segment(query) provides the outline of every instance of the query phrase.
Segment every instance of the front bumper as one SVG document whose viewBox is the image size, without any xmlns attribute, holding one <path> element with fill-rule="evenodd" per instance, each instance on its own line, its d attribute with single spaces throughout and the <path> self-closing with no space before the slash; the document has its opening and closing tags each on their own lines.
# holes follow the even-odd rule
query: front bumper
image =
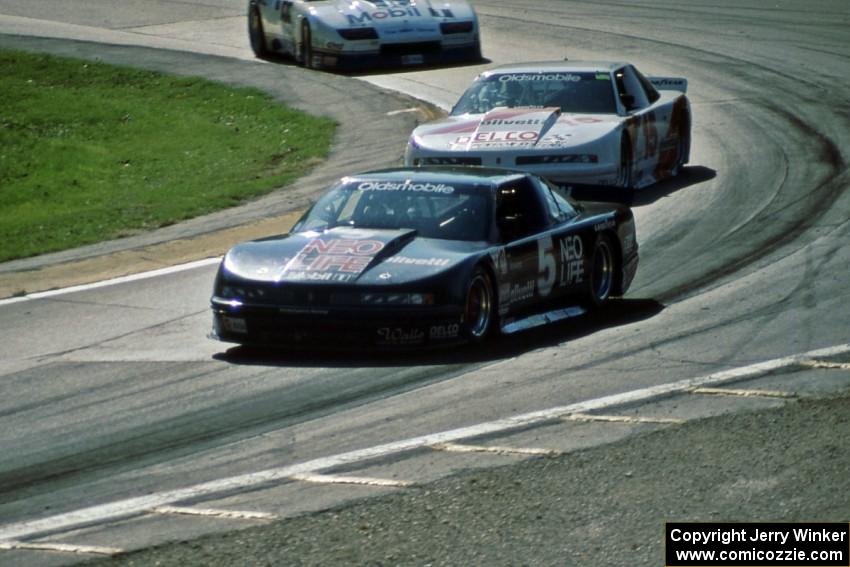
<svg viewBox="0 0 850 567">
<path fill-rule="evenodd" d="M 475 165 L 484 167 L 505 168 L 526 171 L 560 184 L 598 185 L 609 186 L 617 183 L 618 165 L 611 163 L 517 163 L 523 158 L 527 158 L 528 154 L 514 155 L 496 152 L 429 152 L 412 150 L 407 153 L 405 161 L 408 166 L 444 165 L 449 164 Z"/>
<path fill-rule="evenodd" d="M 369 309 L 361 308 L 339 309 L 307 308 L 280 306 L 228 306 L 214 300 L 212 304 L 213 322 L 211 337 L 225 342 L 253 345 L 326 349 L 350 349 L 367 346 L 421 346 L 457 343 L 461 341 L 461 307 L 435 307 L 411 309 Z"/>
<path fill-rule="evenodd" d="M 394 68 L 412 66 L 425 66 L 478 61 L 482 57 L 478 42 L 468 44 L 443 46 L 437 41 L 413 44 L 384 44 L 379 51 L 351 52 L 326 50 L 316 47 L 313 51 L 313 68 L 348 71 L 377 68 Z"/>
</svg>

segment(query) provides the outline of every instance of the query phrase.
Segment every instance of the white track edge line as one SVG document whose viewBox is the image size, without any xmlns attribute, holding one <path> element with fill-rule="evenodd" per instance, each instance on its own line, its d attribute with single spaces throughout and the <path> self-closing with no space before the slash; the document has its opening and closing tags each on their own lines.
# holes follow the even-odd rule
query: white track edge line
<svg viewBox="0 0 850 567">
<path fill-rule="evenodd" d="M 271 513 L 239 510 L 230 510 L 188 507 L 166 506 L 162 506 L 147 511 L 152 514 L 169 515 L 175 515 L 196 516 L 228 519 L 251 520 L 273 520 L 279 517 Z"/>
<path fill-rule="evenodd" d="M 703 376 L 611 395 L 460 428 L 416 437 L 294 464 L 207 482 L 188 487 L 93 506 L 44 518 L 8 524 L 0 527 L 0 542 L 23 539 L 142 514 L 150 509 L 186 500 L 204 498 L 241 491 L 268 483 L 286 481 L 292 476 L 319 471 L 398 453 L 424 448 L 433 445 L 521 428 L 559 418 L 564 415 L 588 412 L 604 408 L 639 402 L 683 392 L 700 386 L 720 384 L 762 375 L 781 368 L 793 365 L 804 359 L 833 356 L 850 352 L 850 343 L 834 346 L 722 371 Z"/>
<path fill-rule="evenodd" d="M 55 552 L 79 554 L 114 555 L 123 554 L 125 550 L 118 548 L 58 543 L 46 542 L 0 541 L 0 550 L 12 550 L 35 551 Z"/>
<path fill-rule="evenodd" d="M 641 424 L 676 425 L 680 425 L 686 423 L 687 419 L 640 416 L 616 415 L 585 414 L 584 413 L 576 413 L 560 417 L 565 421 L 582 422 L 592 422 L 637 425 Z"/>
<path fill-rule="evenodd" d="M 290 477 L 291 480 L 320 484 L 343 484 L 382 487 L 399 487 L 403 488 L 412 486 L 415 484 L 409 481 L 368 477 L 345 476 L 341 475 L 333 475 L 310 473 L 302 473 Z"/>
<path fill-rule="evenodd" d="M 432 450 L 453 453 L 486 453 L 500 455 L 535 456 L 556 456 L 563 453 L 557 449 L 518 447 L 496 446 L 473 445 L 450 443 L 441 443 L 430 446 Z"/>
<path fill-rule="evenodd" d="M 185 271 L 219 263 L 222 258 L 218 256 L 153 270 L 109 279 L 91 283 L 38 292 L 16 297 L 0 299 L 0 307 L 19 302 L 46 298 L 104 287 L 137 281 Z"/>
<path fill-rule="evenodd" d="M 733 389 L 723 388 L 698 387 L 689 392 L 695 394 L 734 397 L 771 398 L 789 399 L 797 397 L 795 393 L 791 392 L 772 390 Z"/>
</svg>

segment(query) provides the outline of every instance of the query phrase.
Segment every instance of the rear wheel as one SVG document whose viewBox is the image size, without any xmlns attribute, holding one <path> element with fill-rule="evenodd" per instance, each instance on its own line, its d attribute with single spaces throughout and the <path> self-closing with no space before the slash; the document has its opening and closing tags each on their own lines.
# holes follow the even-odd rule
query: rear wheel
<svg viewBox="0 0 850 567">
<path fill-rule="evenodd" d="M 313 56 L 311 30 L 309 24 L 305 21 L 302 25 L 301 44 L 300 55 L 302 64 L 307 68 L 313 68 Z"/>
<path fill-rule="evenodd" d="M 688 161 L 688 157 L 690 142 L 690 127 L 688 113 L 683 111 L 677 144 L 676 162 L 671 173 L 674 177 L 679 174 L 684 164 Z"/>
<path fill-rule="evenodd" d="M 609 299 L 615 287 L 617 274 L 617 260 L 613 242 L 610 236 L 606 234 L 600 234 L 594 243 L 589 274 L 590 275 L 587 302 L 590 307 L 599 307 Z"/>
<path fill-rule="evenodd" d="M 262 58 L 266 57 L 268 52 L 266 48 L 262 21 L 260 12 L 258 6 L 251 6 L 249 13 L 248 22 L 250 44 L 255 57 Z"/>
<path fill-rule="evenodd" d="M 480 40 L 479 39 L 476 43 L 471 60 L 473 62 L 482 62 L 483 58 Z"/>
<path fill-rule="evenodd" d="M 475 270 L 467 288 L 464 310 L 463 330 L 465 335 L 470 341 L 475 343 L 483 341 L 491 332 L 496 323 L 494 315 L 496 303 L 492 281 L 488 273 L 480 267 Z"/>
</svg>

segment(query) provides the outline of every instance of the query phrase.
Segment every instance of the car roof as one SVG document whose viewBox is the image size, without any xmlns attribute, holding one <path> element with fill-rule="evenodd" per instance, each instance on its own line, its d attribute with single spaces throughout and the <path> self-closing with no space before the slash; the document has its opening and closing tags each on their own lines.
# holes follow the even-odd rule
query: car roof
<svg viewBox="0 0 850 567">
<path fill-rule="evenodd" d="M 491 168 L 472 166 L 421 166 L 417 167 L 398 167 L 362 172 L 346 177 L 350 179 L 364 179 L 393 181 L 408 180 L 419 183 L 452 183 L 460 185 L 486 185 L 494 187 L 530 175 L 525 172 L 507 169 Z"/>
<path fill-rule="evenodd" d="M 600 72 L 609 73 L 628 64 L 624 62 L 604 61 L 577 61 L 564 60 L 560 61 L 540 61 L 534 62 L 516 63 L 499 66 L 486 71 L 481 75 L 487 75 L 497 73 L 514 72 L 532 73 L 537 72 Z"/>
</svg>

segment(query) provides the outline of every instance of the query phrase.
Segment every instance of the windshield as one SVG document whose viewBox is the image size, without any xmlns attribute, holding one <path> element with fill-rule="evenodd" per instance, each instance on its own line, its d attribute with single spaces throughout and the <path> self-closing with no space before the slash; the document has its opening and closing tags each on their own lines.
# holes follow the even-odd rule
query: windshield
<svg viewBox="0 0 850 567">
<path fill-rule="evenodd" d="M 496 107 L 559 107 L 564 113 L 617 113 L 616 105 L 609 73 L 583 72 L 561 72 L 541 73 L 511 73 L 495 74 L 477 79 L 462 96 L 452 111 L 451 115 L 486 113 Z"/>
<path fill-rule="evenodd" d="M 297 231 L 329 229 L 338 226 L 379 229 L 415 229 L 420 237 L 454 240 L 475 241 L 487 241 L 490 230 L 490 202 L 489 193 L 485 188 L 429 182 L 373 180 L 354 180 L 336 186 L 320 199 L 295 229 Z"/>
</svg>

